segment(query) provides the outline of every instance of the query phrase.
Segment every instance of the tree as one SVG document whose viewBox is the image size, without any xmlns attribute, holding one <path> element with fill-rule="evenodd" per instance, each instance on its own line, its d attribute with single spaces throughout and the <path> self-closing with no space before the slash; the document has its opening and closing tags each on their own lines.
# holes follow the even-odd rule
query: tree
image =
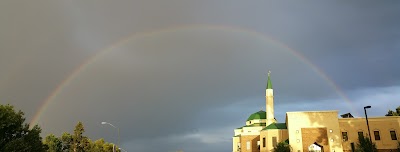
<svg viewBox="0 0 400 152">
<path fill-rule="evenodd" d="M 41 131 L 40 126 L 36 125 L 31 129 L 29 129 L 29 124 L 25 122 L 24 114 L 21 110 L 15 111 L 14 107 L 8 104 L 6 105 L 0 105 L 0 151 L 15 152 L 13 151 L 24 152 L 43 152 L 46 150 L 46 146 L 42 144 L 42 139 L 40 136 Z"/>
<path fill-rule="evenodd" d="M 83 140 L 83 150 L 86 152 L 90 152 L 94 151 L 92 150 L 94 146 L 93 142 L 92 141 L 92 140 L 87 137 L 84 137 Z"/>
<path fill-rule="evenodd" d="M 400 106 L 396 108 L 396 111 L 389 110 L 387 114 L 384 116 L 400 116 Z"/>
<path fill-rule="evenodd" d="M 103 138 L 99 139 L 95 141 L 94 142 L 92 148 L 92 152 L 113 152 L 113 148 L 112 150 L 114 144 L 113 143 L 109 143 L 105 142 Z M 116 149 L 118 149 L 115 151 L 119 152 L 120 151 L 117 147 Z"/>
<path fill-rule="evenodd" d="M 276 152 L 290 152 L 291 149 L 289 144 L 285 142 L 280 142 L 274 147 L 273 151 Z"/>
<path fill-rule="evenodd" d="M 95 141 L 94 140 L 93 147 L 92 148 L 93 152 L 104 152 L 103 147 L 103 146 L 105 142 L 103 138 L 99 139 Z"/>
<path fill-rule="evenodd" d="M 85 132 L 82 122 L 77 122 L 79 123 L 75 126 L 73 138 L 73 148 L 74 152 L 84 152 L 84 147 L 87 146 L 87 138 L 83 136 L 84 130 Z"/>
<path fill-rule="evenodd" d="M 47 152 L 58 152 L 62 151 L 62 141 L 53 134 L 51 134 L 46 137 L 45 136 L 44 144 L 48 146 Z"/>
<path fill-rule="evenodd" d="M 62 152 L 68 152 L 72 151 L 71 147 L 73 140 L 72 135 L 68 133 L 64 132 L 61 137 L 61 142 Z"/>
<path fill-rule="evenodd" d="M 45 139 L 44 143 L 48 146 L 48 152 L 113 152 L 113 145 L 115 144 L 105 142 L 104 139 L 100 139 L 93 142 L 92 141 L 91 139 L 83 135 L 84 131 L 85 131 L 84 126 L 82 122 L 78 122 L 76 126 L 75 127 L 74 132 L 72 135 L 69 133 L 65 132 L 58 138 L 52 134 L 48 135 Z M 121 151 L 116 148 L 117 152 Z"/>
<path fill-rule="evenodd" d="M 361 133 L 358 138 L 359 142 L 357 145 L 356 151 L 359 152 L 377 152 L 377 149 L 375 144 L 371 142 L 371 141 L 368 137 L 364 137 Z"/>
<path fill-rule="evenodd" d="M 113 147 L 116 146 L 112 143 L 105 143 L 103 146 L 103 148 L 104 152 L 113 152 L 113 148 L 116 149 L 116 152 L 120 152 L 120 151 L 117 147 Z"/>
</svg>

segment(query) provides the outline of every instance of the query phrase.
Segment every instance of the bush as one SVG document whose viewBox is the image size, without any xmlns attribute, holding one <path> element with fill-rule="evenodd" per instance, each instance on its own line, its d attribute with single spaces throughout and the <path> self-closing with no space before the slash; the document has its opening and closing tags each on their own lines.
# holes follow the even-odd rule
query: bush
<svg viewBox="0 0 400 152">
<path fill-rule="evenodd" d="M 291 150 L 290 145 L 288 143 L 284 142 L 279 142 L 276 147 L 275 146 L 273 151 L 276 152 L 290 152 Z"/>
<path fill-rule="evenodd" d="M 362 136 L 364 135 L 359 135 L 358 140 L 359 140 L 359 144 L 358 142 L 356 150 L 358 152 L 377 152 L 377 149 L 375 144 L 371 142 L 371 140 L 367 137 Z"/>
</svg>

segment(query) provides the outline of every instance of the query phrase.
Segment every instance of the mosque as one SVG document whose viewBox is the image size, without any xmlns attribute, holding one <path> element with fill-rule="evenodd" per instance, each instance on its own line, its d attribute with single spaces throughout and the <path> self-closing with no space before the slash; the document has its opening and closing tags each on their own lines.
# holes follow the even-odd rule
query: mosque
<svg viewBox="0 0 400 152">
<path fill-rule="evenodd" d="M 234 129 L 233 144 L 233 152 L 271 152 L 279 142 L 285 142 L 289 144 L 292 152 L 354 152 L 358 142 L 358 135 L 362 134 L 366 137 L 371 137 L 373 142 L 375 143 L 379 152 L 397 151 L 400 146 L 400 116 L 368 117 L 369 129 L 367 126 L 367 122 L 365 118 L 354 118 L 350 113 L 344 114 L 339 118 L 338 110 L 324 111 L 306 111 L 286 112 L 286 118 L 285 122 L 277 122 L 274 116 L 274 95 L 269 72 L 266 89 L 266 111 L 261 110 L 250 115 L 246 121 L 244 126 Z"/>
</svg>

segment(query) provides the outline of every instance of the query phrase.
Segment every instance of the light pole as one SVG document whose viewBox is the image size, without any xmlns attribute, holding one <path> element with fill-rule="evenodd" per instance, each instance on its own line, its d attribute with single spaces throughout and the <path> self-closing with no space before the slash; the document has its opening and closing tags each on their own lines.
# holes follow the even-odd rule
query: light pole
<svg viewBox="0 0 400 152">
<path fill-rule="evenodd" d="M 371 108 L 371 106 L 365 106 L 364 109 L 366 120 L 368 131 L 370 142 L 372 146 L 372 140 L 370 132 L 369 124 L 367 114 L 366 109 Z"/>
<path fill-rule="evenodd" d="M 120 137 L 120 129 L 112 124 L 107 122 L 101 122 L 102 125 L 109 125 L 116 129 L 117 129 L 118 134 L 118 138 L 117 145 L 119 145 Z M 114 151 L 114 148 L 113 149 Z"/>
</svg>

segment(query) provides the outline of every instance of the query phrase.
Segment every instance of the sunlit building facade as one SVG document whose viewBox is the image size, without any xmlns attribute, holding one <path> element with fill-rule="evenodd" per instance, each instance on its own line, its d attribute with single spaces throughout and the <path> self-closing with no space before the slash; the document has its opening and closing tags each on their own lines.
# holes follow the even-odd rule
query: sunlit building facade
<svg viewBox="0 0 400 152">
<path fill-rule="evenodd" d="M 358 143 L 358 135 L 362 134 L 367 137 L 369 137 L 368 129 L 365 118 L 354 118 L 350 113 L 342 115 L 340 119 L 337 110 L 327 111 L 310 111 L 286 112 L 286 118 L 285 122 L 278 123 L 274 116 L 274 98 L 270 74 L 268 74 L 268 80 L 266 90 L 266 111 L 261 110 L 250 115 L 246 121 L 245 125 L 234 130 L 233 145 L 233 152 L 271 152 L 279 142 L 285 142 L 289 144 L 292 152 L 350 152 L 354 151 Z M 400 116 L 386 116 L 384 117 L 376 117 L 368 118 L 372 141 L 376 144 L 378 151 L 383 152 L 398 151 L 400 140 Z"/>
</svg>

